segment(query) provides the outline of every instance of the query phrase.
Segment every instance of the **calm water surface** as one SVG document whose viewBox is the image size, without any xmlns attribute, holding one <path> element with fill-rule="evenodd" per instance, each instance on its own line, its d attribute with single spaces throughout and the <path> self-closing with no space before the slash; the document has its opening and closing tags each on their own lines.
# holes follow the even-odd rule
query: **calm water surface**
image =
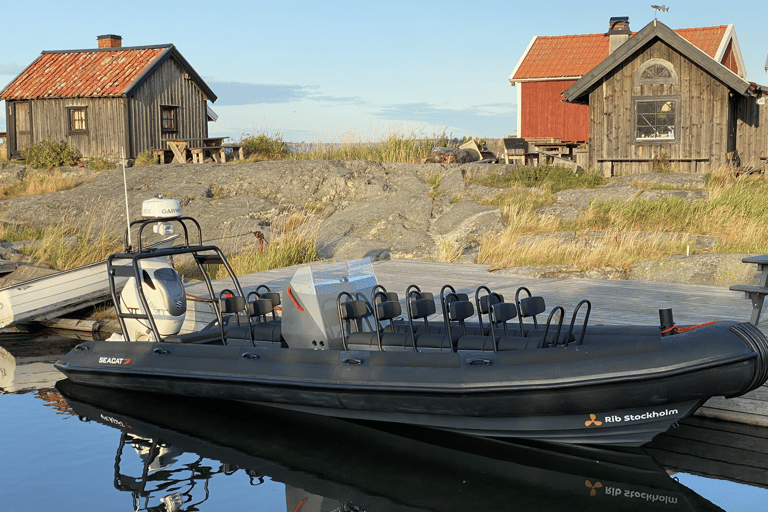
<svg viewBox="0 0 768 512">
<path fill-rule="evenodd" d="M 732 453 L 689 457 L 699 429 L 683 424 L 673 436 L 665 436 L 655 449 L 624 452 L 534 444 L 505 443 L 431 431 L 357 424 L 256 407 L 206 401 L 166 398 L 81 387 L 60 379 L 51 362 L 78 342 L 53 335 L 31 347 L 28 341 L 0 336 L 0 429 L 0 511 L 192 511 L 242 510 L 304 512 L 356 511 L 621 510 L 760 511 L 768 509 L 768 464 L 749 464 L 755 447 L 762 449 L 767 431 L 751 432 L 746 445 L 732 447 Z M 724 464 L 723 459 L 740 459 L 742 464 Z"/>
</svg>

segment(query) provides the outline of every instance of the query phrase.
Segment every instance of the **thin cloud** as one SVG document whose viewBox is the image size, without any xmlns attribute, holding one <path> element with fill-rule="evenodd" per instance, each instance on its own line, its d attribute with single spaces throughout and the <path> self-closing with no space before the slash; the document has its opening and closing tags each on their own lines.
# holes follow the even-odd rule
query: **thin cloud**
<svg viewBox="0 0 768 512">
<path fill-rule="evenodd" d="M 218 97 L 216 105 L 243 105 L 273 103 L 278 104 L 295 102 L 305 99 L 310 99 L 314 101 L 341 104 L 363 104 L 361 97 L 349 97 L 325 95 L 319 94 L 320 86 L 314 85 L 274 84 L 260 84 L 240 82 L 228 82 L 208 80 L 207 83 Z"/>
<path fill-rule="evenodd" d="M 217 104 L 224 105 L 241 105 L 271 103 L 290 103 L 310 96 L 315 88 L 314 86 L 308 86 L 277 84 L 258 84 L 235 82 L 227 82 L 207 81 L 208 85 L 218 97 Z"/>
</svg>

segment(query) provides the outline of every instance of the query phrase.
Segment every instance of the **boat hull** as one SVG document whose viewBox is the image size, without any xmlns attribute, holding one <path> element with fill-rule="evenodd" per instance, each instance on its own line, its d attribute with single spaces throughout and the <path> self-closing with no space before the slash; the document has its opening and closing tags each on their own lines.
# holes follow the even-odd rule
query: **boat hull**
<svg viewBox="0 0 768 512">
<path fill-rule="evenodd" d="M 243 401 L 325 416 L 413 424 L 484 436 L 530 438 L 570 443 L 641 445 L 697 409 L 709 396 L 734 396 L 748 391 L 765 379 L 765 358 L 724 323 L 689 336 L 680 335 L 672 341 L 649 340 L 643 348 L 620 340 L 602 347 L 576 347 L 503 352 L 452 352 L 444 353 L 295 350 L 288 349 L 163 343 L 85 342 L 56 364 L 75 383 L 158 393 Z"/>
</svg>

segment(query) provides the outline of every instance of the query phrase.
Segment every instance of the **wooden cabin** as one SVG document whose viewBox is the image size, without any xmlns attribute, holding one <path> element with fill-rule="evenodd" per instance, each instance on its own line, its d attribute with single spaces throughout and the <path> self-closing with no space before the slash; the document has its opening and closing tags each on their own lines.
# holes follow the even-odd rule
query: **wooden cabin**
<svg viewBox="0 0 768 512">
<path fill-rule="evenodd" d="M 43 140 L 64 141 L 79 150 L 84 157 L 120 158 L 124 147 L 126 158 L 134 158 L 144 150 L 166 150 L 165 138 L 208 138 L 208 122 L 214 115 L 207 103 L 216 101 L 216 96 L 173 45 L 122 47 L 122 37 L 114 35 L 98 36 L 98 49 L 59 51 L 45 51 L 0 93 L 0 99 L 5 100 L 8 137 L 8 153 L 11 158 L 19 158 L 23 150 L 31 144 Z"/>
<path fill-rule="evenodd" d="M 743 165 L 748 162 L 757 163 L 766 153 L 766 126 L 759 122 L 761 114 L 765 115 L 765 92 L 762 87 L 750 83 L 656 19 L 630 38 L 594 68 L 562 93 L 568 103 L 589 105 L 589 146 L 588 167 L 602 169 L 606 176 L 647 172 L 660 163 L 677 171 L 702 173 L 738 160 Z"/>
<path fill-rule="evenodd" d="M 510 84 L 517 89 L 517 136 L 529 139 L 559 139 L 563 142 L 585 142 L 589 140 L 589 107 L 582 103 L 564 103 L 562 93 L 599 64 L 624 43 L 632 37 L 627 16 L 610 18 L 608 32 L 601 34 L 572 35 L 548 37 L 537 36 L 533 38 L 509 77 Z M 744 64 L 733 25 L 715 27 L 680 29 L 675 32 L 740 77 L 745 78 Z"/>
</svg>

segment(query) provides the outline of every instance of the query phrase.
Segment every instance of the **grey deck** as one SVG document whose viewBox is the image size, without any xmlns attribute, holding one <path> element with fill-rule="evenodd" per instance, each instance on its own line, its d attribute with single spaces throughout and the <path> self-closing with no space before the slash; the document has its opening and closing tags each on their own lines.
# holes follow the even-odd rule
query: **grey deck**
<svg viewBox="0 0 768 512">
<path fill-rule="evenodd" d="M 484 285 L 512 301 L 519 286 L 525 286 L 534 294 L 545 298 L 548 310 L 559 305 L 566 309 L 566 322 L 581 299 L 590 299 L 592 306 L 589 324 L 632 324 L 659 325 L 658 309 L 672 308 L 676 325 L 693 325 L 714 320 L 749 321 L 752 311 L 751 304 L 741 292 L 730 291 L 727 287 L 619 280 L 561 279 L 542 279 L 505 276 L 488 272 L 488 267 L 481 265 L 465 265 L 405 260 L 389 260 L 372 264 L 378 281 L 390 291 L 398 292 L 402 298 L 408 285 L 417 284 L 421 289 L 438 295 L 443 285 L 450 284 L 458 291 L 473 295 L 478 286 Z M 768 387 L 763 387 L 738 399 L 713 398 L 698 411 L 698 415 L 753 425 L 768 427 Z M 276 291 L 294 275 L 297 266 L 241 276 L 240 281 L 246 293 L 263 284 Z M 760 326 L 765 332 L 766 326 Z"/>
</svg>

